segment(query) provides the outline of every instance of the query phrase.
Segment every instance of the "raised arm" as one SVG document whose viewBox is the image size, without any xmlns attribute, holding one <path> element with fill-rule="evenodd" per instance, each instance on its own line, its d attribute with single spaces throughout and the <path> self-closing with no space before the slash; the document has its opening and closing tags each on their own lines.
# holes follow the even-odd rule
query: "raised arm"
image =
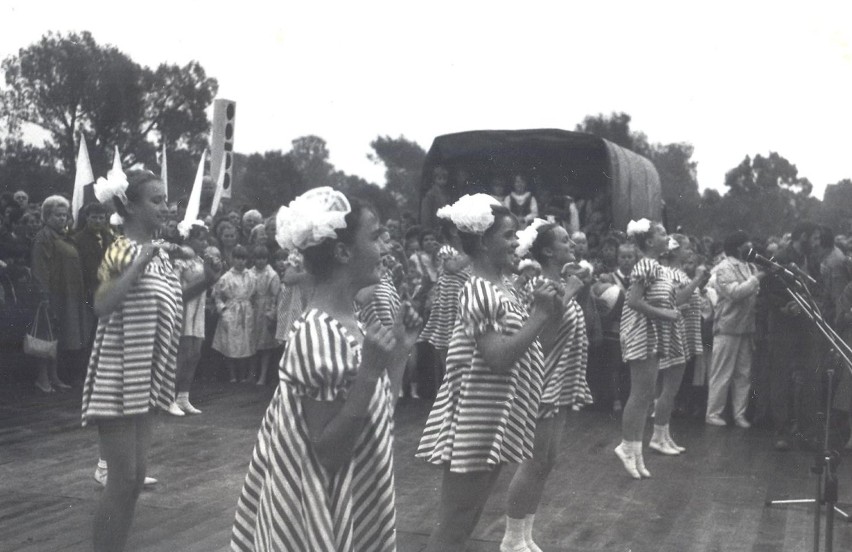
<svg viewBox="0 0 852 552">
<path fill-rule="evenodd" d="M 156 253 L 156 247 L 151 244 L 145 244 L 141 248 L 139 253 L 126 269 L 115 278 L 102 282 L 95 293 L 94 302 L 94 309 L 98 318 L 112 314 L 124 300 L 132 287 L 143 273 L 146 266 L 153 258 Z"/>
</svg>

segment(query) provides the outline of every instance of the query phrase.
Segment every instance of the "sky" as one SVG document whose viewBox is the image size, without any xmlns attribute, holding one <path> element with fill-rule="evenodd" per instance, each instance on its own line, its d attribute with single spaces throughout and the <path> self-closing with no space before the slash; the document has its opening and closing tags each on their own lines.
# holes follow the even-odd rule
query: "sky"
<svg viewBox="0 0 852 552">
<path fill-rule="evenodd" d="M 475 129 L 561 128 L 571 130 L 587 115 L 627 112 L 632 118 L 631 127 L 656 143 L 687 142 L 694 146 L 700 188 L 724 189 L 724 174 L 748 156 L 777 152 L 792 162 L 814 185 L 814 195 L 821 198 L 825 186 L 852 175 L 852 2 L 774 2 L 752 1 L 702 3 L 612 0 L 599 2 L 403 1 L 204 2 L 152 1 L 132 3 L 13 0 L 0 4 L 0 59 L 36 42 L 46 31 L 91 31 L 97 42 L 112 44 L 143 65 L 198 61 L 219 83 L 219 97 L 236 101 L 235 150 L 245 153 L 290 149 L 292 139 L 312 133 L 326 139 L 332 163 L 339 169 L 382 184 L 384 168 L 366 159 L 376 136 L 404 136 L 428 150 L 435 135 Z"/>
</svg>

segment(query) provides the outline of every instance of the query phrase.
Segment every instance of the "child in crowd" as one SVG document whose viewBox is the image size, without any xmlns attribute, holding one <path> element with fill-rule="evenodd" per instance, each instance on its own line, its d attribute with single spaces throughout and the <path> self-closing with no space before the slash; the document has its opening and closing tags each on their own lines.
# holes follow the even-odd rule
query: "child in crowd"
<svg viewBox="0 0 852 552">
<path fill-rule="evenodd" d="M 277 304 L 277 323 L 275 337 L 279 344 L 285 344 L 295 321 L 300 317 L 311 294 L 311 280 L 304 268 L 302 255 L 297 251 L 288 254 L 286 261 L 279 260 L 276 267 L 280 278 L 281 286 Z"/>
<path fill-rule="evenodd" d="M 272 362 L 273 354 L 278 347 L 275 335 L 277 316 L 277 302 L 280 290 L 280 280 L 276 272 L 269 264 L 269 251 L 264 245 L 255 245 L 252 251 L 252 256 L 254 264 L 253 270 L 256 282 L 255 325 L 254 348 L 257 352 L 257 361 L 256 368 L 258 375 L 256 382 L 259 385 L 265 385 L 269 368 Z"/>
<path fill-rule="evenodd" d="M 250 359 L 254 354 L 251 337 L 255 332 L 254 304 L 256 295 L 256 280 L 254 274 L 246 269 L 248 258 L 248 252 L 244 246 L 238 245 L 232 249 L 232 268 L 220 278 L 213 290 L 213 296 L 220 319 L 214 336 L 213 347 L 225 357 L 231 383 L 248 380 L 247 368 Z"/>
</svg>

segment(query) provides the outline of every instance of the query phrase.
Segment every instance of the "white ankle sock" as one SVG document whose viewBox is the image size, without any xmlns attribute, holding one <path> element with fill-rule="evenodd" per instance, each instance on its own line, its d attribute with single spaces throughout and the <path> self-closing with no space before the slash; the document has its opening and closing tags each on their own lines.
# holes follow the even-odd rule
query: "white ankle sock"
<svg viewBox="0 0 852 552">
<path fill-rule="evenodd" d="M 99 458 L 97 466 L 102 469 L 107 469 L 107 464 L 106 460 Z"/>
<path fill-rule="evenodd" d="M 652 438 L 652 440 L 659 442 L 664 440 L 666 435 L 668 434 L 668 424 L 660 425 L 654 424 L 654 428 Z"/>
<path fill-rule="evenodd" d="M 189 392 L 181 392 L 177 393 L 177 401 L 180 402 L 184 401 L 188 402 L 189 400 Z"/>
<path fill-rule="evenodd" d="M 517 549 L 522 550 L 526 549 L 525 537 L 524 533 L 526 518 L 522 518 L 518 519 L 506 516 L 506 529 L 501 544 L 501 549 L 513 550 Z"/>
<path fill-rule="evenodd" d="M 535 514 L 528 514 L 524 519 L 524 539 L 527 546 L 531 552 L 541 552 L 541 550 L 536 544 L 533 540 L 532 535 L 532 531 L 534 523 Z"/>
</svg>

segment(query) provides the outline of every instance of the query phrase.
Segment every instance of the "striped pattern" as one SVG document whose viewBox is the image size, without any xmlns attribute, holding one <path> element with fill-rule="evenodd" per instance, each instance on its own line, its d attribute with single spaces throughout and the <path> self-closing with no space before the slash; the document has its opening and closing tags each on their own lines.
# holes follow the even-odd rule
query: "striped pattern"
<svg viewBox="0 0 852 552">
<path fill-rule="evenodd" d="M 459 316 L 450 339 L 445 376 L 427 421 L 416 456 L 434 464 L 448 464 L 451 471 L 461 473 L 489 470 L 500 463 L 524 461 L 532 456 L 536 418 L 542 389 L 543 361 L 540 344 L 536 340 L 509 372 L 501 374 L 493 371 L 485 362 L 476 344 L 476 337 L 491 331 L 509 335 L 518 331 L 529 317 L 523 302 L 508 290 L 500 289 L 490 282 L 472 275 L 462 288 L 459 298 Z"/>
<path fill-rule="evenodd" d="M 371 399 L 366 421 L 354 448 L 351 460 L 335 473 L 328 472 L 319 462 L 313 452 L 301 404 L 303 397 L 329 402 L 344 396 L 360 365 L 361 347 L 336 320 L 315 309 L 309 309 L 295 325 L 281 365 L 279 385 L 265 414 L 237 508 L 230 549 L 237 551 L 390 551 L 396 549 L 391 405 L 390 386 L 386 377 L 381 378 Z"/>
<path fill-rule="evenodd" d="M 182 327 L 183 305 L 179 278 L 167 254 L 160 250 L 148 264 L 119 307 L 109 315 L 100 319 L 83 389 L 82 412 L 82 425 L 95 418 L 110 418 L 143 414 L 152 406 L 167 409 L 174 399 L 177 353 Z M 122 236 L 112 244 L 105 254 L 99 270 L 100 282 L 106 282 L 120 275 L 139 254 L 141 247 Z"/>
<path fill-rule="evenodd" d="M 701 294 L 697 288 L 693 293 L 688 303 L 679 306 L 684 323 L 685 340 L 684 341 L 687 359 L 704 354 L 701 327 Z M 682 287 L 688 285 L 691 281 L 688 275 L 681 269 L 673 268 L 671 269 L 675 281 Z"/>
<path fill-rule="evenodd" d="M 627 362 L 634 360 L 642 360 L 654 357 L 660 358 L 660 368 L 683 362 L 684 352 L 681 333 L 676 322 L 670 322 L 656 318 L 650 318 L 632 309 L 625 303 L 622 314 L 620 336 L 623 360 Z M 653 259 L 643 258 L 638 261 L 631 272 L 631 282 L 645 282 L 644 299 L 652 306 L 671 309 L 676 309 L 675 284 L 670 272 Z"/>
<path fill-rule="evenodd" d="M 435 299 L 428 319 L 418 339 L 421 342 L 426 342 L 438 349 L 447 349 L 452 331 L 458 314 L 459 294 L 464 284 L 471 277 L 469 268 L 453 273 L 446 270 L 443 265 L 447 260 L 461 255 L 456 249 L 448 245 L 443 245 L 437 254 L 440 262 L 440 275 L 434 291 Z"/>
<path fill-rule="evenodd" d="M 382 277 L 379 284 L 377 284 L 370 299 L 358 313 L 359 321 L 366 327 L 376 323 L 386 326 L 393 326 L 397 314 L 400 308 L 400 297 L 393 283 L 391 274 L 387 271 Z"/>
</svg>

